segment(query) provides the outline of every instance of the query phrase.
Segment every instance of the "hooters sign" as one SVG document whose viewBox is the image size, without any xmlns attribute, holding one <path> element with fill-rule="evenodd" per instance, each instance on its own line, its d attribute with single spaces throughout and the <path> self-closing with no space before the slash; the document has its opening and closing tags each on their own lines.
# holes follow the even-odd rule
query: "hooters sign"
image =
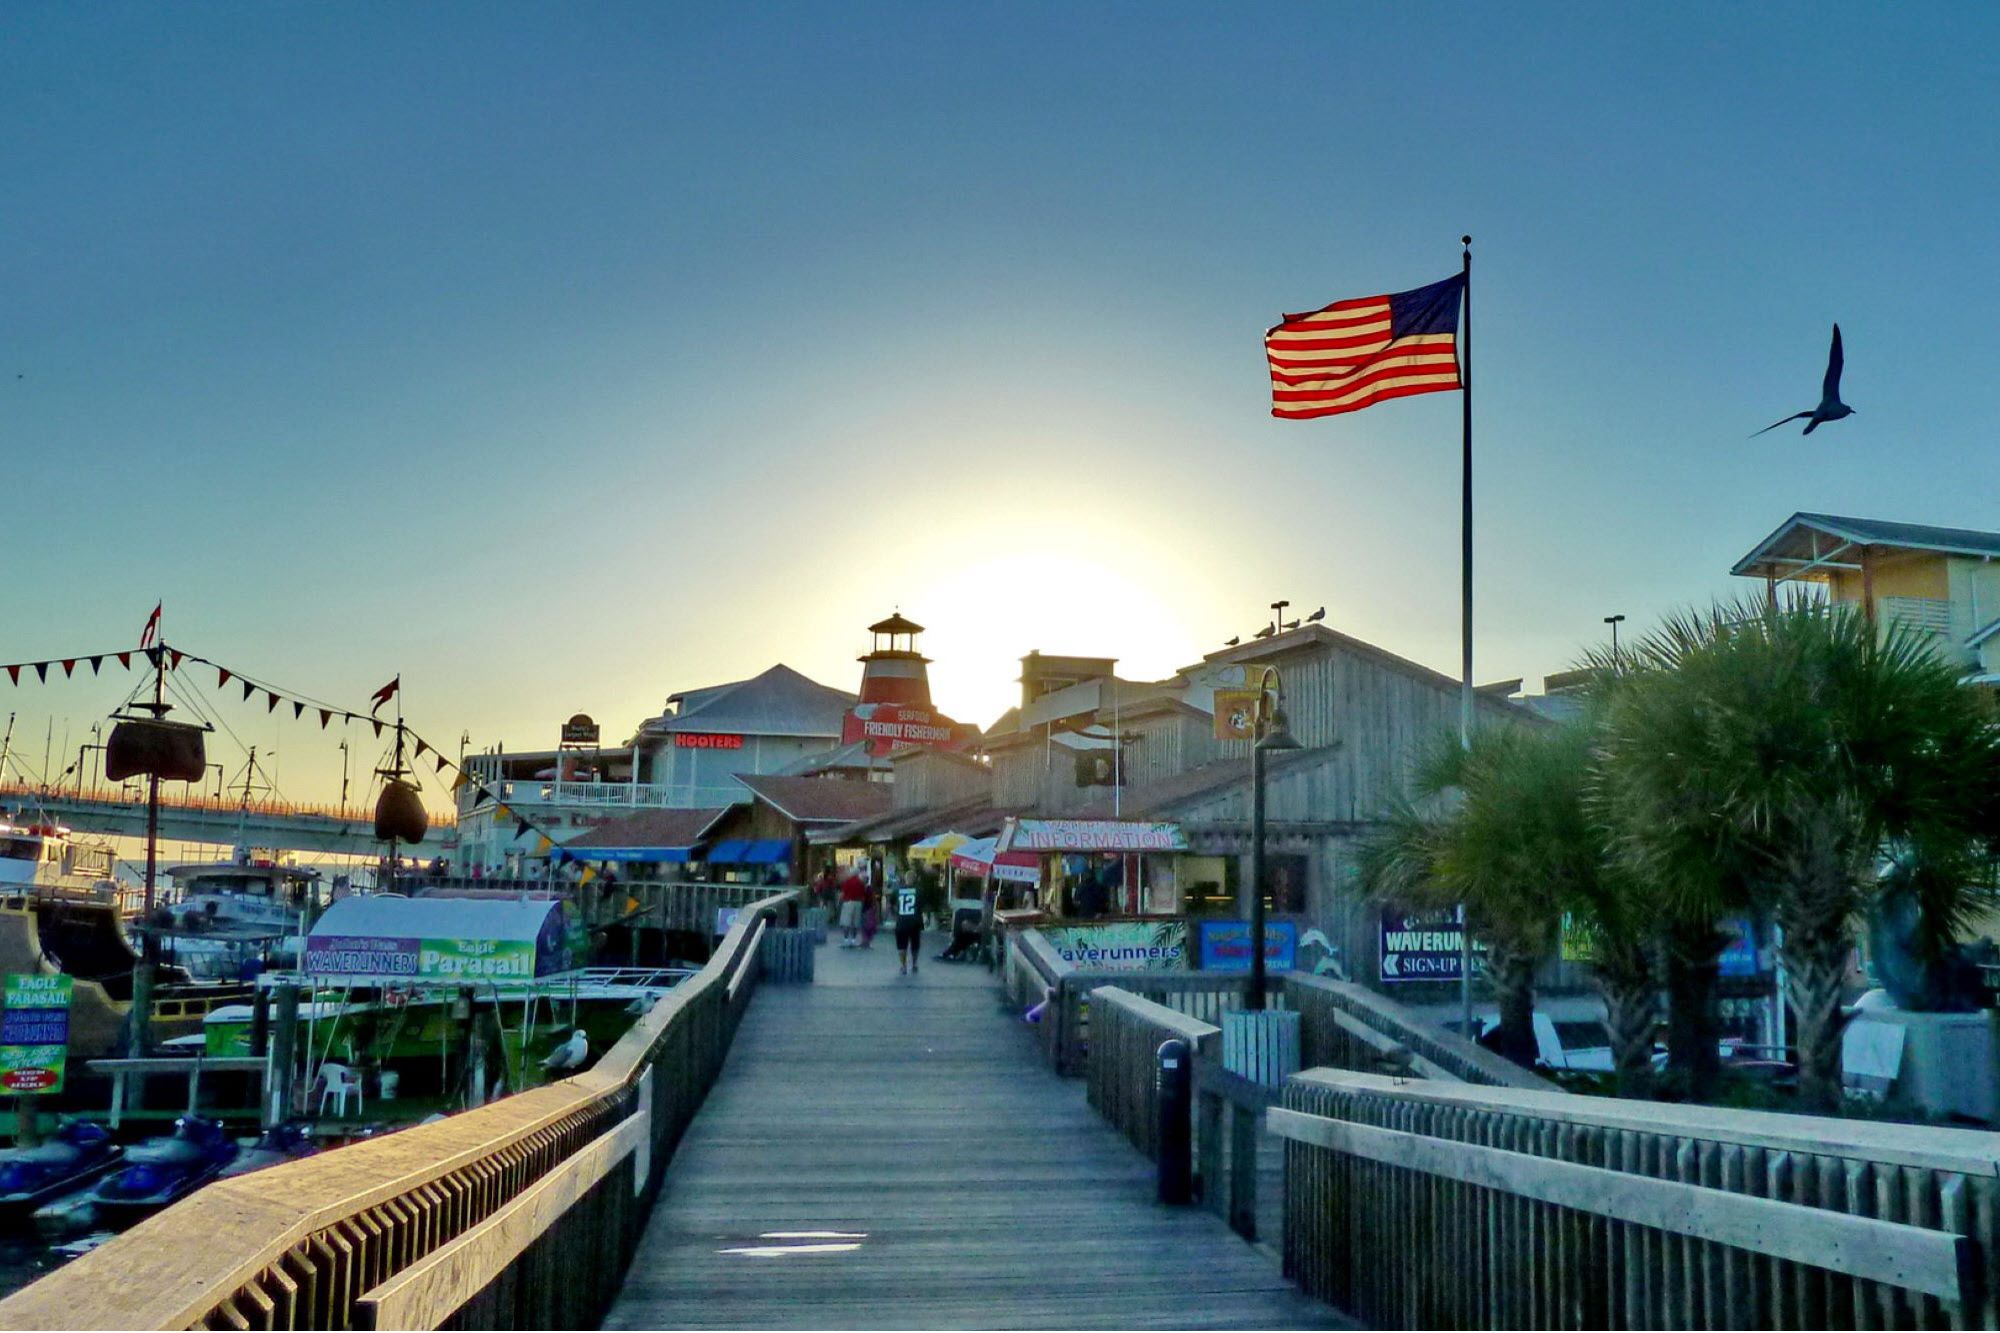
<svg viewBox="0 0 2000 1333">
<path fill-rule="evenodd" d="M 918 745 L 949 749 L 963 748 L 972 738 L 972 730 L 937 712 L 920 706 L 879 703 L 858 705 L 847 713 L 843 721 L 842 744 L 869 741 L 871 755 L 881 756 L 903 746 Z"/>
</svg>

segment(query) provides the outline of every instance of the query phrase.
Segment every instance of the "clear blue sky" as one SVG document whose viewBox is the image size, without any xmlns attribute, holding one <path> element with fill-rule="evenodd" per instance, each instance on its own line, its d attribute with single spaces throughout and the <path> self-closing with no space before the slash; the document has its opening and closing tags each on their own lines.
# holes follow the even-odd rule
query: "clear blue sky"
<svg viewBox="0 0 2000 1333">
<path fill-rule="evenodd" d="M 452 5 L 19 5 L 0 10 L 0 419 L 9 476 L 0 661 L 125 645 L 162 595 L 171 639 L 319 695 L 356 700 L 400 669 L 414 720 L 440 739 L 546 746 L 562 716 L 589 710 L 620 738 L 671 691 L 749 674 L 779 660 L 851 688 L 864 625 L 896 606 L 927 624 L 940 703 L 989 722 L 1027 649 L 1117 654 L 1133 674 L 1163 673 L 1243 631 L 1280 595 L 1392 650 L 1456 671 L 1457 397 L 1439 394 L 1312 424 L 1270 419 L 1259 334 L 1282 312 L 1443 278 L 1475 238 L 1481 679 L 1561 670 L 1617 610 L 1638 630 L 1664 610 L 1728 590 L 1727 565 L 1795 509 L 2000 528 L 1992 373 L 2000 114 L 1991 67 L 2000 11 L 1972 6 Z M 1849 419 L 1813 435 L 1748 433 L 1814 401 L 1833 320 L 1847 332 Z M 324 794 L 332 744 L 226 703 L 247 738 L 278 747 L 293 795 Z M 52 712 L 78 731 L 117 699 L 115 686 L 71 684 L 6 699 L 32 734 Z"/>
</svg>

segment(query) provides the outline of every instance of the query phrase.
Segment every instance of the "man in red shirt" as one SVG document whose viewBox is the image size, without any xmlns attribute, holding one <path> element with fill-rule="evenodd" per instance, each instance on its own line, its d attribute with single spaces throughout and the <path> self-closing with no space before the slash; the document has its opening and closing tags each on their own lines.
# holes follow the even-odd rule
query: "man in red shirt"
<svg viewBox="0 0 2000 1333">
<path fill-rule="evenodd" d="M 840 882 L 839 892 L 840 902 L 840 924 L 843 934 L 841 947 L 858 947 L 863 906 L 867 895 L 867 886 L 859 874 L 851 869 Z"/>
</svg>

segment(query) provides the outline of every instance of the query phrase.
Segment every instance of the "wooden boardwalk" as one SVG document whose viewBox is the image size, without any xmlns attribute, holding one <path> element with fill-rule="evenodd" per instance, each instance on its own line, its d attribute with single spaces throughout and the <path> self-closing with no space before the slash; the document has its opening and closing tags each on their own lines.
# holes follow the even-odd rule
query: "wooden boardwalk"
<svg viewBox="0 0 2000 1333">
<path fill-rule="evenodd" d="M 927 963 L 918 977 L 900 978 L 888 939 L 867 951 L 821 948 L 816 985 L 761 987 L 720 1080 L 681 1144 L 621 1295 L 605 1324 L 611 1328 L 1292 1328 L 1348 1326 L 1332 1309 L 1300 1295 L 1283 1280 L 1270 1253 L 1243 1242 L 1207 1211 L 1158 1205 L 1151 1166 L 1084 1104 L 1081 1081 L 1059 1079 L 1041 1063 L 1025 1025 L 998 1010 L 997 991 L 983 968 Z"/>
</svg>

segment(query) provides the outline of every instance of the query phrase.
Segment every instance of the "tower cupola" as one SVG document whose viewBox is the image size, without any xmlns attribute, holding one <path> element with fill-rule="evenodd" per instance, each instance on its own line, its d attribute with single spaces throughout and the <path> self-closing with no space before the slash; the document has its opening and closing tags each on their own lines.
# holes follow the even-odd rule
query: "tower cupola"
<svg viewBox="0 0 2000 1333">
<path fill-rule="evenodd" d="M 897 613 L 870 626 L 872 650 L 859 659 L 864 668 L 858 699 L 863 704 L 881 703 L 931 708 L 931 700 L 927 672 L 928 660 L 916 648 L 916 638 L 925 628 Z"/>
</svg>

